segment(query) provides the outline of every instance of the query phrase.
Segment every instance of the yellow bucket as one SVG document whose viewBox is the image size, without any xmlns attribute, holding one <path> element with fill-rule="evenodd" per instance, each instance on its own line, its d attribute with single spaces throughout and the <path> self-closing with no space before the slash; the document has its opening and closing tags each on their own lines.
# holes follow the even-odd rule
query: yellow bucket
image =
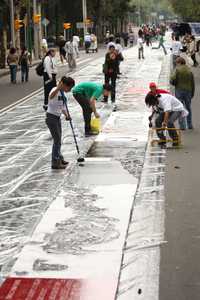
<svg viewBox="0 0 200 300">
<path fill-rule="evenodd" d="M 101 129 L 101 122 L 100 118 L 92 118 L 91 121 L 91 128 L 92 132 L 99 133 Z"/>
</svg>

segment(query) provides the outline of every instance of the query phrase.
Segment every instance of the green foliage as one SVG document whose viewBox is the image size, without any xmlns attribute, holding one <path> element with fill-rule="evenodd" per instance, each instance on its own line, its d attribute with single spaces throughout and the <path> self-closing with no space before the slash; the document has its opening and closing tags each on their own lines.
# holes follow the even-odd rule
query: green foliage
<svg viewBox="0 0 200 300">
<path fill-rule="evenodd" d="M 176 13 L 184 19 L 182 20 L 189 21 L 195 21 L 199 22 L 200 20 L 200 5 L 199 0 L 170 0 L 171 3 Z"/>
</svg>

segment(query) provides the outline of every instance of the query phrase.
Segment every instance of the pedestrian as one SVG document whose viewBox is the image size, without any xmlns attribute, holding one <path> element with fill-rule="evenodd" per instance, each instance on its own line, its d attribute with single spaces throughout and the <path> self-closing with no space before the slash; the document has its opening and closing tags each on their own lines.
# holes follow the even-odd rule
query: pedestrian
<svg viewBox="0 0 200 300">
<path fill-rule="evenodd" d="M 116 47 L 115 39 L 114 35 L 111 34 L 109 37 L 109 40 L 107 46 L 107 50 L 109 50 L 109 47 L 112 46 Z"/>
<path fill-rule="evenodd" d="M 129 35 L 129 39 L 130 45 L 132 48 L 135 40 L 135 36 L 133 31 L 130 31 Z"/>
<path fill-rule="evenodd" d="M 43 76 L 44 82 L 44 102 L 43 109 L 46 111 L 48 107 L 48 102 L 49 94 L 52 89 L 52 88 L 56 86 L 56 81 L 57 69 L 55 61 L 55 58 L 56 52 L 53 48 L 48 51 L 43 63 L 44 67 L 44 72 Z"/>
<path fill-rule="evenodd" d="M 66 57 L 68 62 L 68 64 L 70 71 L 71 71 L 76 68 L 76 52 L 75 47 L 73 42 L 73 38 L 65 44 Z"/>
<path fill-rule="evenodd" d="M 138 48 L 138 57 L 140 61 L 141 58 L 144 59 L 144 47 L 143 43 L 144 45 L 144 41 L 141 34 L 138 38 L 137 42 Z"/>
<path fill-rule="evenodd" d="M 184 108 L 183 104 L 175 97 L 169 94 L 165 94 L 159 95 L 156 96 L 151 93 L 148 93 L 145 99 L 146 104 L 148 107 L 152 107 L 157 111 L 158 115 L 155 121 L 155 125 L 157 129 L 161 129 L 156 131 L 159 138 L 160 139 L 159 144 L 162 148 L 166 148 L 166 136 L 164 135 L 163 128 L 168 128 L 169 135 L 171 138 L 173 142 L 172 146 L 175 147 L 179 146 L 178 139 L 178 134 L 176 129 L 174 129 L 175 127 L 175 121 L 179 119 L 181 115 L 182 115 L 186 114 L 186 110 Z"/>
<path fill-rule="evenodd" d="M 11 83 L 16 84 L 17 80 L 17 69 L 19 60 L 19 56 L 18 56 L 16 48 L 12 47 L 9 52 L 8 56 L 7 57 L 7 62 L 9 66 L 10 70 L 10 79 Z"/>
<path fill-rule="evenodd" d="M 107 45 L 109 43 L 110 31 L 108 29 L 105 36 L 105 44 Z"/>
<path fill-rule="evenodd" d="M 89 51 L 91 44 L 91 35 L 87 32 L 85 36 L 84 37 L 85 49 L 86 53 L 89 53 Z"/>
<path fill-rule="evenodd" d="M 180 41 L 178 36 L 175 36 L 174 40 L 173 40 L 171 49 L 172 53 L 172 58 L 173 70 L 176 66 L 176 59 L 180 56 L 181 52 L 183 49 L 182 43 Z"/>
<path fill-rule="evenodd" d="M 47 40 L 44 38 L 43 38 L 41 43 L 42 53 L 42 57 L 45 57 L 48 51 L 48 47 Z"/>
<path fill-rule="evenodd" d="M 96 108 L 96 101 L 99 101 L 102 95 L 107 96 L 109 96 L 109 94 L 111 90 L 111 86 L 109 85 L 105 85 L 93 82 L 84 82 L 75 86 L 72 91 L 74 97 L 81 107 L 83 112 L 83 116 L 85 125 L 85 137 L 89 137 L 95 134 L 91 130 L 91 117 L 93 112 L 96 118 L 100 118 L 100 116 Z"/>
<path fill-rule="evenodd" d="M 128 32 L 124 32 L 123 31 L 122 36 L 124 43 L 124 47 L 127 47 L 128 45 L 129 36 Z"/>
<path fill-rule="evenodd" d="M 78 35 L 73 35 L 73 44 L 75 51 L 77 59 L 79 56 L 79 47 L 80 39 Z"/>
<path fill-rule="evenodd" d="M 25 82 L 23 81 L 28 82 L 29 78 L 29 66 L 31 62 L 30 61 L 30 53 L 28 52 L 26 47 L 23 47 L 21 53 L 19 60 L 19 64 L 21 67 L 21 81 L 23 82 Z"/>
<path fill-rule="evenodd" d="M 123 60 L 124 61 L 123 53 L 123 49 L 121 45 L 121 41 L 120 38 L 118 38 L 116 39 L 115 50 L 117 51 L 118 57 L 118 70 L 117 74 L 119 75 L 123 74 L 120 72 L 120 64 Z"/>
<path fill-rule="evenodd" d="M 63 155 L 61 153 L 62 128 L 61 125 L 61 116 L 63 113 L 67 121 L 70 120 L 70 116 L 68 114 L 66 109 L 66 105 L 65 101 L 62 96 L 61 92 L 70 92 L 73 87 L 75 84 L 74 80 L 72 78 L 63 76 L 61 80 L 57 86 L 52 89 L 49 95 L 49 103 L 47 112 L 46 117 L 46 123 L 48 127 L 53 139 L 52 156 L 52 169 L 65 169 L 68 163 L 64 159 Z"/>
<path fill-rule="evenodd" d="M 112 89 L 111 90 L 111 101 L 114 105 L 116 98 L 116 83 L 117 77 L 119 70 L 119 55 L 114 46 L 110 45 L 109 50 L 105 57 L 105 61 L 104 65 L 103 70 L 105 77 L 105 85 L 111 84 Z M 108 97 L 109 96 L 105 95 L 103 101 L 103 102 L 107 103 L 108 101 Z"/>
<path fill-rule="evenodd" d="M 93 53 L 98 51 L 97 41 L 97 37 L 93 32 L 91 35 L 91 44 L 90 49 Z"/>
<path fill-rule="evenodd" d="M 167 55 L 167 51 L 164 45 L 164 35 L 161 33 L 160 32 L 159 39 L 159 43 L 158 47 L 152 47 L 152 49 L 160 49 L 162 47 L 163 50 L 165 55 Z"/>
<path fill-rule="evenodd" d="M 198 66 L 198 63 L 196 59 L 196 49 L 197 49 L 196 45 L 196 41 L 194 36 L 192 35 L 190 40 L 189 49 L 189 53 L 193 62 L 193 66 L 196 67 Z"/>
<path fill-rule="evenodd" d="M 180 119 L 179 126 L 180 124 L 180 129 L 185 130 L 188 126 L 188 129 L 193 129 L 192 114 L 192 110 L 191 103 L 195 93 L 195 85 L 194 76 L 192 72 L 188 66 L 187 67 L 186 62 L 184 58 L 180 57 L 175 61 L 177 66 L 175 70 L 170 79 L 171 84 L 175 86 L 175 95 L 183 104 L 189 113 L 187 117 L 187 123 L 184 118 Z"/>
<path fill-rule="evenodd" d="M 59 51 L 61 63 L 64 64 L 64 60 L 66 60 L 66 53 L 65 46 L 66 42 L 63 36 L 61 36 L 59 42 Z"/>
</svg>

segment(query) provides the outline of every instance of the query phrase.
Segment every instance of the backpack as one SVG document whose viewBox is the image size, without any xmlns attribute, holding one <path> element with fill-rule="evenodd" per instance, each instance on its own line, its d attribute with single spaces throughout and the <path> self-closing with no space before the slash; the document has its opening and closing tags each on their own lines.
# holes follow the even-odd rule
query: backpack
<svg viewBox="0 0 200 300">
<path fill-rule="evenodd" d="M 20 60 L 20 64 L 23 65 L 23 66 L 28 64 L 28 53 L 24 53 L 26 54 L 21 55 Z"/>
<path fill-rule="evenodd" d="M 39 76 L 43 76 L 44 72 L 44 60 L 43 60 L 36 66 L 35 71 L 36 69 L 36 74 Z"/>
</svg>

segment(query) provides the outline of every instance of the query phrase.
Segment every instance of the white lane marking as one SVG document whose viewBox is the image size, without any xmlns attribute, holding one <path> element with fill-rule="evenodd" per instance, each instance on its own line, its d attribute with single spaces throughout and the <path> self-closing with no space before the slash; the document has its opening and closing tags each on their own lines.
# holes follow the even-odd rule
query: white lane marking
<svg viewBox="0 0 200 300">
<path fill-rule="evenodd" d="M 41 88 L 35 91 L 19 100 L 15 102 L 14 103 L 7 106 L 0 110 L 0 116 L 1 116 L 5 113 L 9 112 L 11 110 L 15 107 L 22 103 L 29 101 L 32 97 L 37 95 L 41 92 L 43 91 L 43 87 L 41 87 Z M 86 58 L 88 59 L 80 60 L 80 62 L 81 64 L 86 62 L 88 61 L 92 61 L 92 59 L 90 58 Z M 57 66 L 61 66 L 61 67 L 66 65 L 68 64 L 60 64 Z"/>
</svg>

